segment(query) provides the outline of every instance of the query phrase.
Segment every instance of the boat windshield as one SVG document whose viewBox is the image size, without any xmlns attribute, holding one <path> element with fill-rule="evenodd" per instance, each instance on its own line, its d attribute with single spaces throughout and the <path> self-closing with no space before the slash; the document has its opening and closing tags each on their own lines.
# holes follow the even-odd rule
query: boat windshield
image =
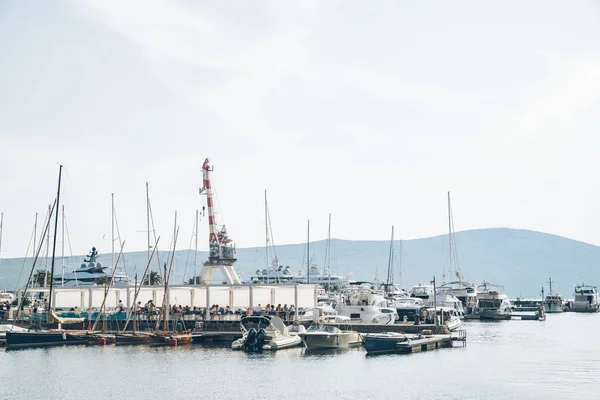
<svg viewBox="0 0 600 400">
<path fill-rule="evenodd" d="M 503 301 L 500 299 L 480 299 L 479 303 L 479 307 L 481 308 L 490 309 L 498 309 Z"/>
<path fill-rule="evenodd" d="M 307 332 L 324 332 L 334 334 L 341 332 L 339 328 L 333 326 L 325 325 L 318 325 L 312 324 L 307 330 Z"/>
</svg>

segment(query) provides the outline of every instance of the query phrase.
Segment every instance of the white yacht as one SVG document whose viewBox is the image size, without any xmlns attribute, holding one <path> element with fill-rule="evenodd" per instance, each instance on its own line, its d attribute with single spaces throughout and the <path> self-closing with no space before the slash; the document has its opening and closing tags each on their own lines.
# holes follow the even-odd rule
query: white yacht
<svg viewBox="0 0 600 400">
<path fill-rule="evenodd" d="M 437 307 L 438 309 L 442 309 L 452 315 L 454 315 L 461 319 L 464 319 L 464 314 L 463 303 L 453 294 L 446 288 L 441 287 L 437 289 L 435 295 L 431 295 L 426 302 L 426 306 L 429 308 Z"/>
<path fill-rule="evenodd" d="M 503 293 L 502 286 L 483 281 L 485 282 L 477 287 L 477 304 L 473 310 L 473 314 L 482 320 L 487 319 L 510 319 L 512 310 L 510 301 L 507 295 Z"/>
<path fill-rule="evenodd" d="M 425 284 L 419 283 L 419 284 L 413 287 L 410 292 L 410 296 L 420 298 L 424 300 L 428 300 L 429 296 L 434 294 L 434 290 L 433 285 L 429 284 Z"/>
<path fill-rule="evenodd" d="M 599 298 L 596 286 L 591 286 L 583 284 L 575 287 L 574 300 L 573 304 L 573 308 L 575 312 L 599 312 Z"/>
<path fill-rule="evenodd" d="M 426 314 L 431 317 L 434 313 L 437 315 L 439 323 L 442 325 L 446 325 L 450 331 L 454 331 L 458 329 L 462 326 L 462 318 L 459 317 L 454 309 L 444 307 L 435 309 L 432 307 L 428 308 Z M 435 321 L 431 320 L 432 321 L 428 323 L 433 323 Z"/>
<path fill-rule="evenodd" d="M 464 314 L 470 314 L 477 303 L 477 288 L 475 284 L 462 280 L 450 282 L 444 284 L 440 286 L 440 289 L 444 290 L 447 292 L 457 297 L 462 303 Z"/>
<path fill-rule="evenodd" d="M 256 273 L 250 277 L 250 283 L 267 283 L 271 284 L 278 283 L 290 283 L 297 282 L 300 277 L 296 274 L 292 273 L 289 266 L 284 266 L 275 264 L 268 269 L 256 270 Z"/>
<path fill-rule="evenodd" d="M 553 292 L 552 287 L 552 281 L 550 278 L 549 283 L 549 293 L 545 298 L 543 303 L 544 313 L 560 313 L 564 312 L 565 306 L 565 301 L 563 297 L 559 294 L 555 292 Z"/>
<path fill-rule="evenodd" d="M 241 318 L 241 329 L 243 333 L 242 338 L 235 340 L 232 344 L 232 350 L 256 351 L 269 350 L 277 350 L 297 346 L 303 341 L 299 335 L 290 333 L 288 329 L 279 317 L 251 316 Z"/>
<path fill-rule="evenodd" d="M 76 286 L 91 286 L 96 285 L 99 278 L 108 278 L 110 279 L 113 274 L 111 268 L 104 267 L 101 262 L 97 261 L 98 253 L 95 247 L 93 247 L 90 253 L 78 269 L 64 274 L 64 282 L 62 274 L 54 275 L 54 280 L 57 285 L 67 286 L 71 287 Z M 113 285 L 117 286 L 127 285 L 131 282 L 126 274 L 119 272 L 115 272 L 114 277 Z"/>
<path fill-rule="evenodd" d="M 321 323 L 311 325 L 304 333 L 300 334 L 305 344 L 308 349 L 342 349 L 362 345 L 362 337 L 358 332 L 349 330 L 344 331 L 334 326 Z"/>
<path fill-rule="evenodd" d="M 420 314 L 422 310 L 426 308 L 423 299 L 416 297 L 405 297 L 401 298 L 396 298 L 393 302 L 393 306 L 396 310 L 400 321 L 403 321 L 406 317 L 406 322 L 414 322 L 414 314 Z"/>
<path fill-rule="evenodd" d="M 336 310 L 339 315 L 350 317 L 353 322 L 384 324 L 394 324 L 398 317 L 396 309 L 388 307 L 386 299 L 380 295 L 374 294 L 369 283 L 364 283 L 357 287 L 348 289 L 342 294 L 343 298 L 337 303 Z"/>
</svg>

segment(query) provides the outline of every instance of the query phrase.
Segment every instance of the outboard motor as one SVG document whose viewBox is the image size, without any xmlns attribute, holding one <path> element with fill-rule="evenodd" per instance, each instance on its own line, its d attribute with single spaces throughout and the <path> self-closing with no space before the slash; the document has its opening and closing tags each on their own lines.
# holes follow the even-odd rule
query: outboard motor
<svg viewBox="0 0 600 400">
<path fill-rule="evenodd" d="M 257 332 L 255 328 L 251 328 L 248 332 L 246 336 L 246 338 L 243 345 L 243 349 L 246 351 L 255 351 L 256 347 Z"/>
<path fill-rule="evenodd" d="M 256 337 L 256 343 L 257 349 L 258 351 L 262 350 L 266 340 L 266 332 L 264 328 L 261 328 L 257 333 L 255 339 Z"/>
</svg>

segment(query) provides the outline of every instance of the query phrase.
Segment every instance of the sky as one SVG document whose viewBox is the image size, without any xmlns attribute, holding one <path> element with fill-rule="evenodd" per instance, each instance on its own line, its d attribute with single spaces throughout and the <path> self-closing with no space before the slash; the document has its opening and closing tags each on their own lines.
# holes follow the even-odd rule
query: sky
<svg viewBox="0 0 600 400">
<path fill-rule="evenodd" d="M 172 244 L 176 210 L 179 228 L 177 249 L 191 248 L 195 211 L 203 206 L 201 165 L 208 156 L 214 168 L 217 222 L 224 223 L 238 247 L 261 246 L 265 242 L 264 193 L 266 189 L 275 244 L 306 242 L 309 219 L 311 241 L 326 238 L 329 212 L 332 216 L 331 237 L 346 239 L 388 240 L 392 224 L 399 240 L 447 233 L 447 191 L 451 191 L 455 230 L 501 227 L 537 230 L 600 245 L 598 166 L 600 86 L 600 5 L 592 1 L 453 1 L 232 1 L 58 1 L 9 0 L 0 2 L 0 210 L 4 215 L 2 258 L 25 256 L 38 212 L 41 223 L 56 195 L 59 163 L 64 166 L 61 195 L 68 235 L 65 253 L 84 254 L 94 245 L 102 254 L 111 250 L 111 192 L 125 251 L 146 250 L 146 181 L 149 185 L 155 232 L 164 251 Z M 200 220 L 198 249 L 207 249 L 207 216 Z"/>
</svg>

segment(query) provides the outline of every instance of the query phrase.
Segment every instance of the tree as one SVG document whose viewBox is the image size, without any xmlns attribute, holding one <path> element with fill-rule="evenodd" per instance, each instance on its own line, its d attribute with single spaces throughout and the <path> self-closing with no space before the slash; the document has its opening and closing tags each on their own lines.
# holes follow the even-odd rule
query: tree
<svg viewBox="0 0 600 400">
<path fill-rule="evenodd" d="M 109 284 L 111 280 L 111 278 L 107 276 L 104 276 L 97 278 L 95 281 L 96 284 L 100 286 Z"/>
<path fill-rule="evenodd" d="M 151 271 L 148 277 L 147 275 L 144 280 L 143 285 L 158 285 L 162 284 L 162 279 L 158 272 L 156 271 Z"/>
<path fill-rule="evenodd" d="M 202 279 L 200 275 L 194 277 L 192 277 L 188 279 L 187 284 L 193 285 L 194 284 L 205 284 L 206 282 Z"/>
</svg>

